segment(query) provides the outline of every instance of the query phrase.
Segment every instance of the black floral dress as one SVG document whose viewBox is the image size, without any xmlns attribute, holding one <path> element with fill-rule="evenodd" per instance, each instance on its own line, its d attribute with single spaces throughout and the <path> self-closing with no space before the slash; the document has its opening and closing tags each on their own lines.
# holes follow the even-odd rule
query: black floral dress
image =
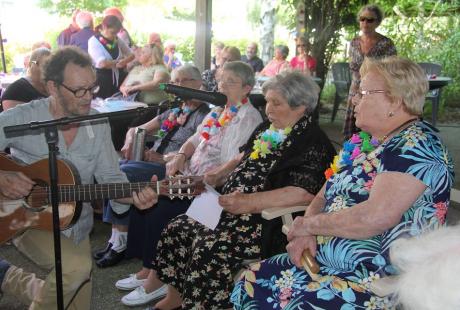
<svg viewBox="0 0 460 310">
<path fill-rule="evenodd" d="M 157 247 L 157 259 L 153 263 L 153 267 L 162 281 L 175 287 L 182 295 L 184 309 L 223 309 L 231 307 L 229 299 L 233 284 L 233 278 L 237 271 L 241 269 L 243 260 L 260 258 L 261 248 L 262 221 L 259 214 L 247 214 L 235 215 L 224 211 L 216 230 L 211 230 L 185 215 L 181 215 L 172 220 L 164 231 Z M 245 156 L 241 162 L 228 178 L 222 190 L 223 195 L 236 191 L 250 193 L 270 190 L 287 186 L 298 186 L 313 194 L 318 192 L 325 180 L 323 173 L 331 161 L 335 151 L 326 136 L 317 126 L 311 122 L 311 118 L 303 117 L 295 126 L 280 148 L 263 158 L 253 160 L 248 157 L 252 149 L 252 141 L 257 138 L 269 127 L 269 122 L 259 126 L 244 148 Z M 311 137 L 310 142 L 306 142 L 305 137 Z"/>
</svg>

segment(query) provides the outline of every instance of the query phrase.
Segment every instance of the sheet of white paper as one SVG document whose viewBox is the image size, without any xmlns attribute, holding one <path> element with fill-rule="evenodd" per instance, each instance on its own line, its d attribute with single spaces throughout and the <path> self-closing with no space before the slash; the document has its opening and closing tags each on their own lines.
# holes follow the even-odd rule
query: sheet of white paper
<svg viewBox="0 0 460 310">
<path fill-rule="evenodd" d="M 195 198 L 185 214 L 202 224 L 213 230 L 215 229 L 219 222 L 221 214 L 223 209 L 218 202 L 218 198 L 220 195 L 215 189 L 210 186 L 206 184 L 206 192 L 204 192 L 200 195 Z"/>
</svg>

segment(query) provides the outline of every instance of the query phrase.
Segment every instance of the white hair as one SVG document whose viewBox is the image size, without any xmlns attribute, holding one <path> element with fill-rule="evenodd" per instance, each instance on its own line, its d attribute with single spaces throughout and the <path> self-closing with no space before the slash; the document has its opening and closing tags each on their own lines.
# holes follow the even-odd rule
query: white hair
<svg viewBox="0 0 460 310">
<path fill-rule="evenodd" d="M 460 309 L 460 279 L 458 275 L 460 274 L 460 225 L 449 227 L 441 228 L 434 231 L 425 233 L 417 237 L 407 239 L 403 238 L 396 240 L 393 244 L 390 251 L 390 255 L 392 263 L 401 273 L 396 285 L 396 293 L 398 300 L 403 306 L 404 310 L 439 310 L 437 309 L 449 310 Z"/>
<path fill-rule="evenodd" d="M 76 18 L 76 22 L 78 26 L 82 29 L 88 27 L 92 27 L 93 25 L 93 16 L 90 12 L 86 11 L 81 11 L 77 14 Z"/>
</svg>

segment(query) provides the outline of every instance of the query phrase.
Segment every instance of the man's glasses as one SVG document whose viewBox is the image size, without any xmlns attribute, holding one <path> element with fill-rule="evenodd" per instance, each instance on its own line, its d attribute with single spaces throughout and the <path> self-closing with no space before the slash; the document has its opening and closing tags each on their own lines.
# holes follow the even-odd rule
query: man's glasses
<svg viewBox="0 0 460 310">
<path fill-rule="evenodd" d="M 377 20 L 375 18 L 359 17 L 359 21 L 362 22 L 373 23 Z"/>
<path fill-rule="evenodd" d="M 89 91 L 91 95 L 97 94 L 96 93 L 99 91 L 100 87 L 96 84 L 93 85 L 88 88 L 80 88 L 75 90 L 70 88 L 64 84 L 62 83 L 58 84 L 64 87 L 64 88 L 73 93 L 76 98 L 80 98 L 84 97 Z"/>
</svg>

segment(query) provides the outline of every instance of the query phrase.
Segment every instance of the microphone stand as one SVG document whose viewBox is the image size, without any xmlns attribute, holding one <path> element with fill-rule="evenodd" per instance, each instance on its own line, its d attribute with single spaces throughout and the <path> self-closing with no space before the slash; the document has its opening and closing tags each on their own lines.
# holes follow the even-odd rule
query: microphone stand
<svg viewBox="0 0 460 310">
<path fill-rule="evenodd" d="M 58 140 L 58 126 L 61 126 L 73 123 L 79 123 L 84 121 L 112 117 L 114 118 L 132 116 L 134 113 L 139 115 L 147 110 L 153 109 L 154 107 L 140 108 L 130 110 L 96 114 L 73 117 L 66 117 L 54 120 L 38 121 L 25 124 L 4 127 L 4 132 L 6 136 L 13 135 L 27 135 L 30 130 L 35 131 L 43 128 L 48 146 L 49 156 L 50 194 L 52 209 L 53 229 L 56 279 L 57 305 L 59 310 L 64 310 L 62 279 L 62 270 L 60 232 L 59 209 L 58 177 L 57 156 L 59 150 L 57 146 Z"/>
</svg>

